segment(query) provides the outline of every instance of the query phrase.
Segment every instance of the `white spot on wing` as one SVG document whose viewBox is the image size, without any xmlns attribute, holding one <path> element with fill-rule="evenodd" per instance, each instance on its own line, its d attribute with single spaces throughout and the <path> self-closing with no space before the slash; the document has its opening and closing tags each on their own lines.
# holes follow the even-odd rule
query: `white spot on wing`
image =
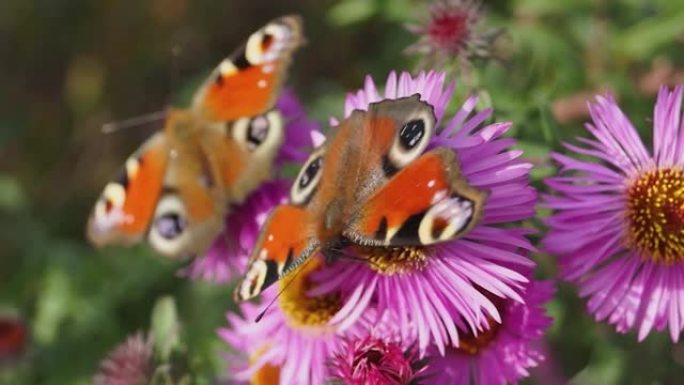
<svg viewBox="0 0 684 385">
<path fill-rule="evenodd" d="M 126 192 L 124 188 L 121 184 L 115 183 L 110 183 L 106 185 L 103 193 L 103 197 L 110 202 L 113 208 L 120 208 L 124 206 L 126 196 Z"/>
<path fill-rule="evenodd" d="M 261 260 L 255 260 L 252 264 L 247 272 L 246 276 L 240 287 L 240 295 L 242 299 L 249 299 L 256 295 L 263 286 L 265 280 L 267 269 L 267 264 Z"/>
<path fill-rule="evenodd" d="M 264 34 L 263 31 L 258 31 L 250 36 L 247 42 L 245 50 L 245 56 L 250 64 L 255 65 L 261 64 L 265 61 L 264 54 L 262 50 L 262 42 Z"/>
<path fill-rule="evenodd" d="M 139 170 L 140 164 L 138 160 L 138 159 L 132 157 L 127 159 L 125 166 L 127 175 L 129 179 L 130 180 L 134 180 Z"/>
<path fill-rule="evenodd" d="M 271 73 L 275 70 L 275 66 L 271 64 L 267 64 L 262 67 L 262 73 L 266 74 L 270 74 Z"/>
<path fill-rule="evenodd" d="M 219 71 L 222 76 L 229 76 L 233 75 L 238 72 L 238 69 L 231 60 L 227 59 L 224 59 L 219 65 Z"/>
</svg>

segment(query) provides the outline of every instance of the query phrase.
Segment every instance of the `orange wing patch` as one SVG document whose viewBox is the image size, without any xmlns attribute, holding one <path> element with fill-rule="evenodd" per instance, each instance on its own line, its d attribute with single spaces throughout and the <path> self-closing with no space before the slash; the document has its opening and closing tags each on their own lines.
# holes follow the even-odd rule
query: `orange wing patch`
<svg viewBox="0 0 684 385">
<path fill-rule="evenodd" d="M 158 133 L 153 136 L 143 145 L 139 151 L 128 159 L 117 180 L 108 183 L 96 204 L 90 216 L 88 227 L 88 237 L 95 244 L 99 246 L 110 243 L 118 243 L 131 244 L 139 240 L 144 234 L 148 227 L 161 192 L 168 158 L 168 147 L 163 133 Z"/>
<path fill-rule="evenodd" d="M 248 67 L 231 76 L 223 76 L 219 74 L 216 81 L 207 88 L 203 109 L 203 114 L 208 120 L 217 121 L 224 121 L 235 120 L 241 117 L 257 115 L 270 108 L 275 94 L 274 90 L 279 86 L 274 70 L 277 63 L 272 64 Z"/>
<path fill-rule="evenodd" d="M 485 196 L 482 192 L 470 187 L 460 175 L 453 152 L 446 149 L 438 149 L 425 154 L 398 172 L 370 198 L 351 222 L 345 235 L 358 244 L 392 246 L 429 244 L 447 240 L 473 226 L 481 212 Z"/>
<path fill-rule="evenodd" d="M 307 237 L 307 212 L 302 208 L 291 205 L 279 205 L 271 214 L 261 231 L 260 236 L 252 253 L 244 278 L 238 285 L 235 292 L 236 301 L 243 301 L 254 297 L 277 280 L 281 274 L 295 262 L 295 258 L 301 256 L 309 244 Z"/>
<path fill-rule="evenodd" d="M 152 148 L 149 152 L 143 153 L 137 161 L 137 165 L 132 167 L 128 166 L 129 162 L 134 161 L 134 158 L 128 160 L 126 166 L 130 180 L 123 209 L 124 214 L 132 220 L 122 223 L 122 231 L 135 234 L 145 231 L 154 210 L 158 198 L 162 188 L 168 155 L 162 148 Z"/>
</svg>

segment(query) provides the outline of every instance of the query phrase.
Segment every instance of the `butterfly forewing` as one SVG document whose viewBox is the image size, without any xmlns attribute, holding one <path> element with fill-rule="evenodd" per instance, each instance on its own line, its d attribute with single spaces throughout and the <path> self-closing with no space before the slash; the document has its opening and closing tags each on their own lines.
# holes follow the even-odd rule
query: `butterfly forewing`
<svg viewBox="0 0 684 385">
<path fill-rule="evenodd" d="M 163 188 L 163 181 L 169 153 L 168 141 L 163 133 L 157 133 L 149 139 L 128 159 L 116 178 L 107 184 L 95 205 L 88 221 L 87 232 L 88 238 L 97 246 L 111 243 L 131 244 L 140 240 L 146 232 Z"/>
<path fill-rule="evenodd" d="M 253 116 L 264 113 L 274 105 L 283 80 L 283 74 L 290 65 L 292 53 L 304 42 L 301 21 L 298 16 L 285 16 L 274 20 L 250 36 L 242 46 L 219 64 L 194 98 L 193 108 L 207 120 L 220 121 L 234 120 L 247 116 Z"/>
<path fill-rule="evenodd" d="M 243 280 L 238 284 L 235 293 L 236 300 L 243 301 L 254 297 L 277 280 L 283 272 L 289 269 L 292 264 L 299 264 L 304 257 L 303 252 L 308 248 L 311 241 L 307 227 L 308 223 L 306 210 L 301 207 L 287 204 L 278 206 L 270 215 L 263 227 L 258 240 L 251 254 Z"/>
</svg>

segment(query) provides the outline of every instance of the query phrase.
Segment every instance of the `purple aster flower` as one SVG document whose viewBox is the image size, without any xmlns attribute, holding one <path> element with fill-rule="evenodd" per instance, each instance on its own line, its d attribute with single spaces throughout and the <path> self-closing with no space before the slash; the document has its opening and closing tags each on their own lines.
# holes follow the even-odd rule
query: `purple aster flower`
<svg viewBox="0 0 684 385">
<path fill-rule="evenodd" d="M 150 381 L 154 372 L 153 355 L 153 346 L 150 339 L 145 337 L 142 333 L 137 333 L 118 346 L 103 360 L 93 381 L 94 385 L 147 385 Z"/>
<path fill-rule="evenodd" d="M 428 367 L 425 376 L 430 384 L 443 385 L 503 385 L 512 383 L 529 376 L 528 369 L 535 367 L 544 359 L 540 348 L 537 344 L 552 322 L 551 318 L 545 315 L 544 304 L 550 300 L 554 292 L 553 285 L 548 281 L 533 281 L 528 284 L 524 295 L 524 304 L 510 300 L 499 300 L 496 305 L 501 309 L 502 322 L 489 321 L 489 329 L 477 335 L 469 334 L 463 336 L 459 347 L 449 347 L 445 356 L 434 350 L 428 358 Z"/>
<path fill-rule="evenodd" d="M 679 86 L 671 92 L 661 87 L 654 110 L 653 156 L 646 150 L 636 130 L 611 97 L 599 97 L 588 107 L 593 121 L 585 126 L 595 139 L 577 139 L 585 146 L 565 145 L 569 150 L 596 160 L 581 160 L 555 153 L 552 158 L 561 165 L 561 175 L 547 179 L 546 184 L 557 193 L 545 198 L 546 206 L 557 212 L 546 220 L 550 229 L 544 241 L 547 252 L 559 256 L 563 278 L 579 284 L 581 297 L 588 297 L 588 309 L 597 320 L 610 322 L 620 333 L 638 328 L 638 340 L 643 340 L 653 328 L 661 330 L 669 325 L 672 340 L 677 341 L 684 326 L 684 129 L 681 122 L 681 106 L 683 87 Z"/>
<path fill-rule="evenodd" d="M 332 377 L 344 385 L 408 385 L 417 380 L 423 366 L 419 360 L 416 349 L 411 348 L 405 349 L 398 340 L 383 339 L 369 335 L 345 340 L 332 360 L 333 370 Z"/>
<path fill-rule="evenodd" d="M 254 322 L 257 315 L 264 306 L 247 303 L 240 304 L 243 317 L 228 313 L 227 317 L 231 328 L 219 329 L 219 336 L 239 352 L 248 357 L 248 363 L 232 355 L 226 357 L 227 361 L 241 363 L 230 369 L 235 380 L 258 384 L 261 379 L 268 379 L 272 382 L 260 382 L 269 385 L 324 385 L 330 371 L 328 361 L 344 336 L 358 334 L 370 324 L 370 313 L 358 323 L 343 333 L 329 322 L 342 305 L 339 293 L 330 293 L 313 296 L 307 295 L 313 284 L 309 276 L 321 266 L 320 259 L 312 259 L 289 277 L 279 283 L 281 289 L 287 286 L 274 305 L 258 323 Z M 263 303 L 269 303 L 276 294 L 271 290 L 261 294 Z"/>
<path fill-rule="evenodd" d="M 286 201 L 290 184 L 283 181 L 276 182 L 266 182 L 250 195 L 242 204 L 234 206 L 231 212 L 226 216 L 224 230 L 217 238 L 207 253 L 202 257 L 197 258 L 188 266 L 179 273 L 194 279 L 201 279 L 222 283 L 230 281 L 234 276 L 234 272 L 243 273 L 250 252 L 259 234 L 259 230 L 269 211 L 275 206 Z M 321 135 L 315 122 L 308 120 L 299 101 L 291 90 L 285 90 L 276 105 L 285 120 L 285 130 L 284 141 L 276 158 L 276 173 L 280 173 L 282 166 L 290 162 L 298 163 L 307 159 L 309 150 L 321 141 Z"/>
<path fill-rule="evenodd" d="M 341 329 L 351 325 L 370 308 L 375 307 L 381 313 L 389 311 L 395 314 L 404 340 L 416 335 L 420 352 L 424 354 L 429 344 L 435 344 L 439 352 L 444 353 L 449 345 L 458 346 L 461 331 L 476 334 L 488 327 L 487 320 L 501 321 L 501 316 L 493 301 L 482 293 L 482 288 L 497 297 L 522 302 L 521 291 L 527 279 L 519 270 L 531 268 L 534 264 L 525 254 L 533 248 L 525 236 L 527 231 L 510 225 L 533 215 L 537 192 L 528 184 L 528 175 L 531 165 L 518 159 L 522 152 L 509 149 L 516 141 L 501 136 L 511 127 L 510 123 L 482 124 L 493 112 L 489 109 L 472 114 L 477 98 L 468 98 L 455 115 L 449 119 L 443 119 L 444 112 L 451 99 L 454 83 L 445 86 L 445 73 L 429 72 L 412 77 L 407 73 L 389 75 L 383 97 L 379 94 L 372 79 L 367 77 L 364 89 L 348 96 L 345 105 L 345 117 L 355 109 L 366 109 L 369 104 L 384 99 L 394 99 L 419 93 L 422 99 L 433 106 L 441 129 L 431 142 L 430 147 L 449 147 L 457 154 L 464 175 L 470 184 L 489 193 L 481 223 L 462 238 L 433 246 L 398 248 L 356 248 L 359 254 L 367 263 L 343 260 L 315 275 L 321 285 L 311 293 L 343 292 L 345 300 L 342 308 L 330 321 Z"/>
<path fill-rule="evenodd" d="M 452 58 L 459 59 L 463 65 L 467 65 L 471 59 L 489 57 L 494 40 L 502 33 L 501 29 L 495 28 L 484 29 L 481 25 L 485 15 L 480 0 L 438 0 L 433 2 L 429 8 L 429 16 L 420 24 L 411 24 L 407 26 L 409 31 L 419 36 L 419 40 L 406 49 L 406 53 L 424 55 L 439 62 Z"/>
</svg>

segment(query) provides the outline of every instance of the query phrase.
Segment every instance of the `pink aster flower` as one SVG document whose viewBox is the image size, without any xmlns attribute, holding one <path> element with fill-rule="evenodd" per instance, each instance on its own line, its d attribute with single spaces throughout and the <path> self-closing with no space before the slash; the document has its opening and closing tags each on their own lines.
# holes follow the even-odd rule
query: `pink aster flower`
<svg viewBox="0 0 684 385">
<path fill-rule="evenodd" d="M 151 381 L 154 370 L 153 357 L 153 347 L 150 339 L 145 337 L 141 332 L 130 337 L 124 342 L 118 346 L 103 360 L 93 381 L 94 385 L 146 385 Z"/>
<path fill-rule="evenodd" d="M 320 267 L 320 260 L 312 259 L 301 267 L 302 271 L 292 273 L 291 278 L 286 278 L 279 283 L 281 287 L 287 286 L 273 306 L 265 314 L 259 322 L 254 322 L 257 316 L 276 294 L 274 290 L 265 291 L 261 296 L 263 304 L 242 303 L 240 307 L 243 317 L 230 313 L 227 316 L 230 327 L 219 330 L 219 336 L 243 356 L 227 355 L 226 360 L 237 364 L 230 368 L 232 379 L 256 385 L 324 385 L 330 374 L 329 361 L 344 336 L 356 335 L 365 330 L 370 323 L 370 314 L 366 314 L 364 319 L 344 332 L 329 324 L 329 321 L 340 308 L 340 294 L 334 293 L 313 296 L 307 295 L 312 283 L 309 278 L 310 274 Z"/>
<path fill-rule="evenodd" d="M 546 183 L 556 193 L 545 198 L 546 206 L 557 212 L 546 220 L 550 229 L 544 241 L 547 252 L 559 256 L 563 278 L 579 284 L 581 296 L 588 298 L 588 309 L 597 320 L 610 322 L 620 333 L 638 328 L 638 339 L 642 340 L 654 329 L 661 330 L 668 326 L 672 340 L 677 341 L 684 326 L 684 127 L 681 120 L 682 85 L 670 92 L 665 88 L 660 89 L 654 111 L 653 126 L 653 155 L 645 148 L 636 130 L 611 97 L 599 97 L 588 107 L 593 121 L 585 126 L 595 139 L 577 139 L 585 146 L 565 145 L 569 150 L 596 160 L 581 160 L 559 154 L 552 155 L 561 167 L 561 175 L 547 179 Z"/>
<path fill-rule="evenodd" d="M 431 142 L 430 147 L 449 147 L 457 154 L 464 175 L 470 184 L 489 193 L 480 224 L 462 238 L 433 246 L 424 247 L 366 250 L 367 263 L 343 260 L 317 274 L 316 279 L 321 285 L 312 292 L 343 291 L 345 300 L 342 308 L 330 321 L 342 329 L 352 324 L 370 308 L 375 307 L 381 313 L 389 311 L 395 314 L 404 340 L 416 335 L 420 352 L 424 354 L 429 344 L 435 344 L 439 352 L 444 353 L 449 345 L 458 346 L 461 331 L 476 334 L 486 328 L 488 318 L 501 323 L 501 316 L 493 301 L 482 293 L 482 288 L 497 297 L 522 302 L 521 291 L 527 279 L 520 271 L 534 265 L 525 253 L 533 248 L 525 236 L 527 231 L 511 225 L 533 215 L 537 192 L 528 184 L 528 175 L 531 165 L 519 159 L 521 152 L 509 149 L 516 141 L 501 136 L 511 127 L 510 123 L 483 124 L 493 111 L 489 109 L 472 114 L 477 98 L 468 98 L 452 118 L 444 119 L 444 112 L 451 100 L 454 84 L 445 85 L 445 73 L 429 72 L 412 77 L 407 73 L 389 75 L 383 96 L 378 92 L 372 79 L 367 77 L 364 89 L 348 96 L 345 105 L 345 117 L 355 109 L 366 109 L 369 104 L 384 99 L 395 99 L 419 93 L 422 99 L 433 106 L 441 129 Z"/>
<path fill-rule="evenodd" d="M 333 372 L 331 376 L 344 385 L 408 385 L 417 379 L 423 367 L 419 361 L 417 351 L 411 348 L 405 349 L 399 341 L 383 339 L 369 335 L 365 337 L 359 337 L 345 340 L 332 360 Z"/>
<path fill-rule="evenodd" d="M 428 358 L 428 367 L 425 376 L 429 384 L 444 385 L 498 385 L 513 384 L 524 378 L 529 376 L 529 369 L 537 366 L 544 358 L 541 352 L 541 347 L 536 345 L 553 321 L 545 313 L 543 306 L 550 300 L 554 292 L 551 282 L 545 281 L 533 281 L 528 284 L 524 295 L 524 304 L 509 300 L 497 301 L 502 314 L 502 322 L 490 322 L 488 331 L 477 335 L 468 335 L 463 337 L 458 348 L 450 347 L 444 356 L 436 352 Z"/>
<path fill-rule="evenodd" d="M 287 199 L 289 184 L 284 181 L 266 182 L 241 204 L 233 207 L 231 213 L 226 216 L 224 230 L 204 256 L 197 258 L 185 269 L 181 270 L 180 274 L 195 279 L 202 279 L 224 284 L 232 279 L 235 272 L 239 274 L 243 272 L 250 252 L 255 242 L 262 224 L 270 210 Z M 296 163 L 306 160 L 310 149 L 316 145 L 321 135 L 315 122 L 308 120 L 299 101 L 291 90 L 285 90 L 276 105 L 285 120 L 285 132 L 284 141 L 276 158 L 276 173 L 280 173 L 283 165 L 291 162 Z"/>
</svg>

